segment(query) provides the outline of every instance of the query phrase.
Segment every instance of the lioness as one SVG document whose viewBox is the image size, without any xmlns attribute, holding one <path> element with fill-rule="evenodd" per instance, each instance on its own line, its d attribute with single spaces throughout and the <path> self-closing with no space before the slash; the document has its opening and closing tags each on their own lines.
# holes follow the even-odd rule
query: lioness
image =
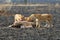
<svg viewBox="0 0 60 40">
<path fill-rule="evenodd" d="M 9 27 L 13 26 L 11 27 L 17 27 L 15 28 L 19 27 L 17 28 L 21 27 L 22 23 L 20 22 L 24 20 L 24 15 L 19 14 L 15 14 L 14 19 L 14 23 Z"/>
<path fill-rule="evenodd" d="M 15 19 L 14 23 L 15 22 L 23 21 L 24 17 L 24 16 L 20 14 L 16 14 L 14 17 L 14 21 Z"/>
<path fill-rule="evenodd" d="M 38 21 L 38 23 L 37 22 L 36 25 L 37 26 L 37 23 L 39 26 L 37 27 L 40 27 L 41 20 L 42 21 L 44 21 L 48 23 L 49 24 L 48 27 L 50 27 L 52 22 L 52 15 L 50 14 L 31 14 L 30 18 L 31 17 L 33 19 L 37 19 Z"/>
</svg>

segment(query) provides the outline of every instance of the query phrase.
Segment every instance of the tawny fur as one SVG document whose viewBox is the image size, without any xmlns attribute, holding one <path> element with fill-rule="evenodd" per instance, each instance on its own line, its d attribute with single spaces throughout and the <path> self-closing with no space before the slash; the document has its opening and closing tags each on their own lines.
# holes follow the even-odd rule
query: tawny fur
<svg viewBox="0 0 60 40">
<path fill-rule="evenodd" d="M 52 19 L 52 15 L 50 14 L 33 14 L 29 17 L 34 18 L 40 20 L 37 22 L 46 21 L 50 26 Z"/>
<path fill-rule="evenodd" d="M 18 22 L 23 20 L 24 16 L 20 14 L 16 14 L 14 19 L 16 23 L 16 20 Z"/>
</svg>

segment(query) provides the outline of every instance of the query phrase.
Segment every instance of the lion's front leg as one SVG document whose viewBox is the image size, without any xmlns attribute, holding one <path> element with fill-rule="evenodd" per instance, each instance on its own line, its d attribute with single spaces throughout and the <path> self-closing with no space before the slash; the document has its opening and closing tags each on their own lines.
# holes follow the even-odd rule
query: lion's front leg
<svg viewBox="0 0 60 40">
<path fill-rule="evenodd" d="M 40 28 L 40 22 L 37 18 L 36 20 L 36 27 L 39 28 Z"/>
<path fill-rule="evenodd" d="M 40 23 L 39 21 L 38 28 L 42 27 L 40 25 Z"/>
<path fill-rule="evenodd" d="M 36 19 L 36 27 L 38 27 L 39 23 L 38 24 L 38 19 Z"/>
</svg>

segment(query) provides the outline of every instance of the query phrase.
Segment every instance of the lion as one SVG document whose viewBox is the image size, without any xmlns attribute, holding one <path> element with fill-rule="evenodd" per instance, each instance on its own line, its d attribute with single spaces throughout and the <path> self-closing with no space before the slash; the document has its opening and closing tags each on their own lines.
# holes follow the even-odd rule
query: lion
<svg viewBox="0 0 60 40">
<path fill-rule="evenodd" d="M 19 27 L 17 28 L 21 27 L 22 23 L 20 22 L 24 20 L 24 15 L 19 14 L 15 14 L 14 17 L 14 23 L 9 27 L 13 26 L 11 27 L 17 27 L 15 28 Z"/>
<path fill-rule="evenodd" d="M 47 22 L 49 24 L 48 27 L 50 27 L 52 23 L 52 17 L 54 17 L 50 14 L 32 14 L 29 16 L 33 19 L 35 19 L 36 23 L 36 28 L 37 26 L 40 27 L 41 25 L 39 24 L 43 21 Z M 44 25 L 47 26 L 47 25 L 48 24 Z"/>
<path fill-rule="evenodd" d="M 17 13 L 14 17 L 14 22 L 17 22 L 25 20 L 24 19 L 24 15 L 18 14 Z"/>
</svg>

